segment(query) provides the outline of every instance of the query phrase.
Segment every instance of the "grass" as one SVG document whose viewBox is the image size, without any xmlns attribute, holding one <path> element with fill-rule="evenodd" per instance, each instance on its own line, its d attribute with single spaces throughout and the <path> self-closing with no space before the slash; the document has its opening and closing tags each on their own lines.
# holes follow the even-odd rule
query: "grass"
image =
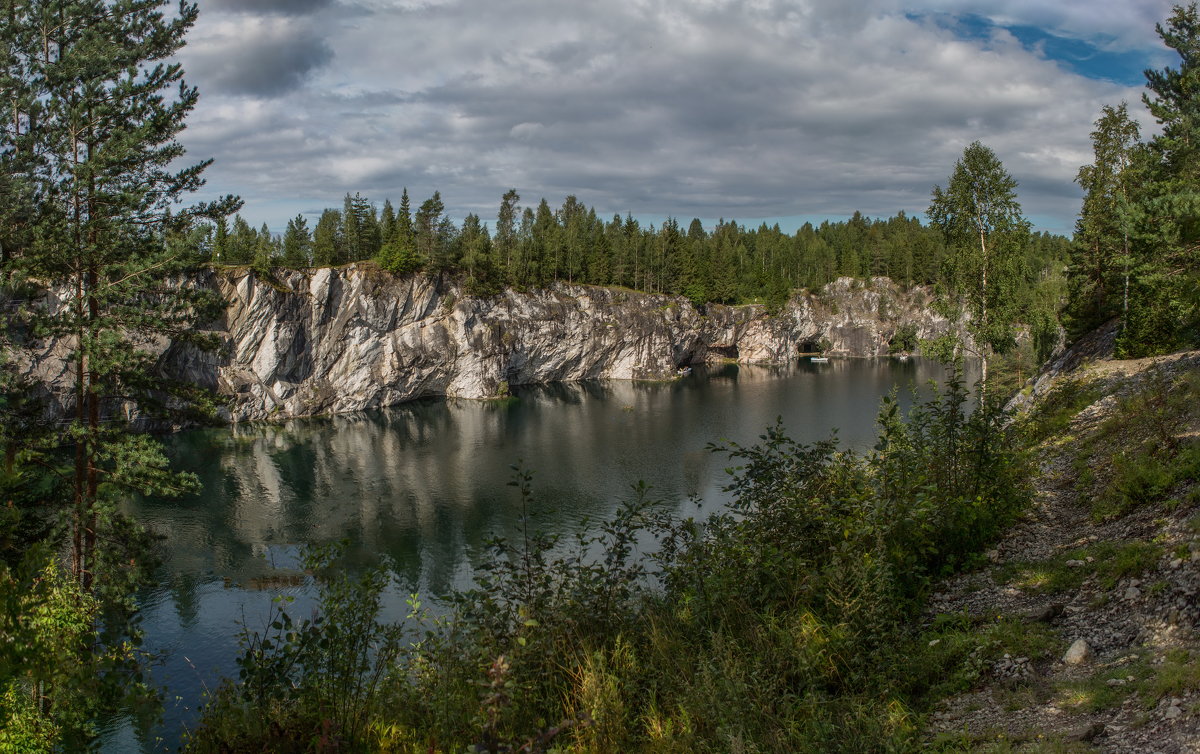
<svg viewBox="0 0 1200 754">
<path fill-rule="evenodd" d="M 1200 658 L 1195 657 L 1192 652 L 1182 649 L 1172 649 L 1167 652 L 1165 660 L 1157 669 L 1155 676 L 1148 685 L 1148 691 L 1155 702 L 1165 696 L 1178 696 L 1188 692 L 1200 689 Z"/>
<path fill-rule="evenodd" d="M 945 753 L 970 752 L 974 754 L 1010 754 L 1016 752 L 1027 754 L 1081 754 L 1085 752 L 1094 752 L 1095 748 L 1084 742 L 1065 741 L 1062 736 L 1045 736 L 1039 733 L 1012 734 L 1004 730 L 993 729 L 975 733 L 964 731 L 948 732 L 940 735 L 933 740 L 928 748 L 932 751 Z"/>
<path fill-rule="evenodd" d="M 1064 681 L 1057 684 L 1055 697 L 1059 706 L 1065 709 L 1080 712 L 1099 712 L 1120 706 L 1132 694 L 1140 694 L 1154 678 L 1154 670 L 1144 657 L 1132 662 L 1104 669 L 1087 678 Z M 1120 682 L 1113 686 L 1110 681 Z"/>
<path fill-rule="evenodd" d="M 1200 476 L 1200 444 L 1190 443 L 1172 451 L 1156 447 L 1140 449 L 1130 453 L 1116 453 L 1111 460 L 1111 477 L 1093 502 L 1092 515 L 1095 520 L 1102 521 L 1122 516 L 1141 506 L 1158 502 L 1180 504 L 1180 501 L 1172 501 L 1170 493 L 1181 483 L 1193 480 Z M 1197 497 L 1194 488 L 1188 498 Z M 1087 486 L 1091 480 L 1080 479 Z"/>
<path fill-rule="evenodd" d="M 997 579 L 1026 591 L 1048 594 L 1058 594 L 1078 589 L 1090 576 L 1095 575 L 1104 589 L 1111 589 L 1123 578 L 1139 576 L 1154 566 L 1163 553 L 1162 546 L 1146 542 L 1134 541 L 1125 543 L 1103 542 L 1062 552 L 1044 561 L 1005 564 L 997 573 Z M 1068 561 L 1082 562 L 1082 565 L 1067 565 Z"/>
<path fill-rule="evenodd" d="M 1152 665 L 1146 657 L 1118 666 L 1106 668 L 1087 678 L 1062 682 L 1056 685 L 1055 697 L 1059 705 L 1065 709 L 1081 712 L 1099 712 L 1120 706 L 1132 695 L 1136 695 L 1144 709 L 1150 710 L 1164 697 L 1182 695 L 1200 688 L 1200 663 L 1190 651 L 1182 649 L 1168 650 L 1162 664 Z M 1123 681 L 1118 685 L 1110 685 L 1109 681 Z"/>
<path fill-rule="evenodd" d="M 980 680 L 993 662 L 1007 654 L 1013 657 L 1027 657 L 1034 663 L 1056 656 L 1063 648 L 1063 641 L 1050 626 L 1039 623 L 1030 623 L 1008 617 L 999 617 L 994 620 L 977 621 L 965 614 L 943 614 L 936 617 L 931 627 L 916 637 L 910 645 L 902 649 L 911 690 L 925 693 L 926 698 L 937 699 L 968 690 Z"/>
<path fill-rule="evenodd" d="M 1083 498 L 1092 500 L 1092 518 L 1098 522 L 1120 517 L 1144 505 L 1165 503 L 1174 508 L 1186 502 L 1200 502 L 1200 494 L 1190 482 L 1200 475 L 1200 443 L 1180 435 L 1200 418 L 1200 375 L 1189 372 L 1170 381 L 1163 373 L 1156 372 L 1149 375 L 1139 389 L 1120 399 L 1106 419 L 1078 444 L 1073 462 L 1077 492 Z M 1058 389 L 1048 397 L 1043 411 L 1030 418 L 1026 436 L 1043 439 L 1056 429 L 1065 429 L 1074 415 L 1072 409 L 1090 396 L 1090 387 L 1065 382 L 1060 396 Z"/>
<path fill-rule="evenodd" d="M 1065 432 L 1073 419 L 1085 408 L 1098 400 L 1103 394 L 1100 382 L 1080 377 L 1065 378 L 1041 401 L 1036 410 L 1024 419 L 1021 426 L 1022 432 L 1030 445 L 1035 445 Z"/>
</svg>

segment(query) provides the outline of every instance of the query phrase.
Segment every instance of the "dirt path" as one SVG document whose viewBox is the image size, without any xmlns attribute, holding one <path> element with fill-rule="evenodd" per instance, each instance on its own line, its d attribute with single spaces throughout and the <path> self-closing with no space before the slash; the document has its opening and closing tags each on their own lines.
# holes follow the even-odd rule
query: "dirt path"
<svg viewBox="0 0 1200 754">
<path fill-rule="evenodd" d="M 988 662 L 977 686 L 945 700 L 933 715 L 927 733 L 930 744 L 943 750 L 1156 752 L 1200 752 L 1200 484 L 1190 476 L 1173 480 L 1160 497 L 1116 515 L 1099 516 L 1108 480 L 1118 478 L 1113 463 L 1155 443 L 1153 432 L 1170 418 L 1174 439 L 1186 446 L 1200 429 L 1199 393 L 1200 351 L 1124 362 L 1103 358 L 1078 364 L 1041 387 L 1042 396 L 1073 389 L 1078 409 L 1039 445 L 1035 506 L 989 555 L 990 566 L 949 580 L 931 601 L 930 616 L 966 613 L 974 623 L 1011 620 L 1017 631 L 1047 637 L 1041 656 L 1003 656 Z M 1087 645 L 1080 663 L 1067 660 L 1068 651 L 1079 639 Z M 1169 402 L 1153 402 L 1170 385 Z"/>
</svg>

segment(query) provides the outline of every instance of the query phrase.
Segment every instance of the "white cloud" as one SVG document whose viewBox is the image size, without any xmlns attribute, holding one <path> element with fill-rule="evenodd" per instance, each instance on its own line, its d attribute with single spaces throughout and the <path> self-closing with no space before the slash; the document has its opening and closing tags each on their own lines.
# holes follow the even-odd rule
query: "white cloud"
<svg viewBox="0 0 1200 754">
<path fill-rule="evenodd" d="M 407 185 L 415 204 L 438 188 L 453 215 L 476 211 L 490 220 L 504 190 L 515 185 L 527 203 L 573 194 L 605 213 L 747 218 L 823 214 L 921 212 L 933 183 L 944 182 L 963 146 L 978 138 L 993 147 L 1020 182 L 1027 213 L 1058 218 L 1066 230 L 1078 205 L 1075 171 L 1089 157 L 1088 134 L 1102 104 L 1137 99 L 1138 91 L 1082 78 L 1027 50 L 1002 30 L 986 43 L 962 39 L 889 0 L 868 4 L 778 0 L 612 0 L 603 4 L 468 0 L 428 3 L 371 1 L 289 17 L 210 14 L 198 31 L 188 79 L 201 87 L 203 100 L 184 138 L 194 157 L 217 157 L 209 174 L 212 193 L 242 192 L 250 220 L 280 226 L 288 218 L 255 214 L 293 200 L 297 209 L 337 205 L 346 192 L 394 200 Z M 304 39 L 313 32 L 330 53 L 326 59 L 300 57 L 285 89 L 234 87 L 212 58 L 264 39 Z M 1086 35 L 1142 20 L 1144 13 L 1093 3 L 1090 17 L 1068 2 L 1054 15 L 1031 3 L 974 0 L 969 9 Z M 938 10 L 950 0 L 928 0 L 924 10 Z"/>
</svg>

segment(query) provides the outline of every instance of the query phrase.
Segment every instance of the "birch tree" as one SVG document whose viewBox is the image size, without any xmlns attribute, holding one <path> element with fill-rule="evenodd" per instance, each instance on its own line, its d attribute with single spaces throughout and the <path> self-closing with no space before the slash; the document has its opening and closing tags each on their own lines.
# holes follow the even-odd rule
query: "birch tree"
<svg viewBox="0 0 1200 754">
<path fill-rule="evenodd" d="M 1029 224 L 1024 218 L 1016 196 L 1017 183 L 990 148 L 977 141 L 968 146 L 956 164 L 945 189 L 935 185 L 927 215 L 932 225 L 944 234 L 948 248 L 946 279 L 950 295 L 950 305 L 974 340 L 974 354 L 980 359 L 982 368 L 980 402 L 986 399 L 989 357 L 994 353 L 1003 353 L 1015 345 L 1014 321 L 1017 309 L 1016 289 L 1022 284 L 1022 249 L 1029 236 Z"/>
</svg>

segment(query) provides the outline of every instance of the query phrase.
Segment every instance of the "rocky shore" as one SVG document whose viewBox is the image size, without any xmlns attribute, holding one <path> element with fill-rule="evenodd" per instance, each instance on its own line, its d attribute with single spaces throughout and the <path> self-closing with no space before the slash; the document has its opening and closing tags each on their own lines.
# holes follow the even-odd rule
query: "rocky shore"
<svg viewBox="0 0 1200 754">
<path fill-rule="evenodd" d="M 958 750 L 1021 751 L 1200 752 L 1200 485 L 1194 473 L 1200 453 L 1200 351 L 1124 362 L 1111 358 L 1112 328 L 1094 333 L 1050 365 L 1015 404 L 1027 412 L 1019 421 L 1034 440 L 1038 461 L 1035 506 L 989 555 L 989 565 L 945 582 L 930 602 L 929 625 L 955 617 L 972 625 L 982 638 L 970 656 L 980 667 L 979 680 L 968 691 L 946 698 L 930 718 L 927 733 L 930 744 Z"/>
</svg>

